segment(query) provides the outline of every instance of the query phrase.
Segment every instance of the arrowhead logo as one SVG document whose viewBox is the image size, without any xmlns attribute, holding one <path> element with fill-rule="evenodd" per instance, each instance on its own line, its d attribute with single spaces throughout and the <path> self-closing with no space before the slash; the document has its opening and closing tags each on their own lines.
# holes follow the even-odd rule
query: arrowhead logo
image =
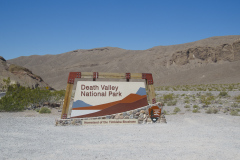
<svg viewBox="0 0 240 160">
<path fill-rule="evenodd" d="M 151 118 L 154 123 L 157 121 L 161 114 L 161 109 L 157 106 L 151 106 L 153 107 L 149 108 L 149 114 Z"/>
</svg>

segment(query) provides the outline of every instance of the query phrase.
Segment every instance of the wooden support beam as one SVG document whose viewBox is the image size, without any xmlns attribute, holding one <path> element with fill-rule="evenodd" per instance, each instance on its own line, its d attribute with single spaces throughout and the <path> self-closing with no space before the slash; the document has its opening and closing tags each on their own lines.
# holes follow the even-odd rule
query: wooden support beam
<svg viewBox="0 0 240 160">
<path fill-rule="evenodd" d="M 156 103 L 156 99 L 154 87 L 151 83 L 151 85 L 148 85 L 147 89 L 148 87 L 148 90 L 149 100 L 151 104 L 152 104 Z"/>
<path fill-rule="evenodd" d="M 73 88 L 73 84 L 68 83 L 67 86 L 65 96 L 63 107 L 61 117 L 61 119 L 66 119 L 67 118 L 68 110 L 69 110 L 69 106 L 71 99 L 72 90 Z"/>
<path fill-rule="evenodd" d="M 96 80 L 96 78 L 117 79 L 126 79 L 126 73 L 113 73 L 97 72 L 70 72 L 69 74 L 68 83 L 74 83 L 74 79 L 77 78 L 92 78 Z M 152 74 L 148 73 L 130 73 L 131 77 L 131 79 L 149 79 L 147 80 L 153 83 Z"/>
</svg>

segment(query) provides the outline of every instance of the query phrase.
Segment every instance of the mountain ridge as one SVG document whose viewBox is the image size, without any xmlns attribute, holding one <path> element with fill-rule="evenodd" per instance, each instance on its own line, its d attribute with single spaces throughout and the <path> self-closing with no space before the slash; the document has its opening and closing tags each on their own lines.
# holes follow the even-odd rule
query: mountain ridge
<svg viewBox="0 0 240 160">
<path fill-rule="evenodd" d="M 193 42 L 182 44 L 166 46 L 158 46 L 145 50 L 127 50 L 115 47 L 106 47 L 84 50 L 80 49 L 56 55 L 45 55 L 39 56 L 35 55 L 24 57 L 19 57 L 8 61 L 27 68 L 28 68 L 43 78 L 50 85 L 57 89 L 65 89 L 69 72 L 92 72 L 135 73 L 152 73 L 154 79 L 155 85 L 170 85 L 193 84 L 226 83 L 235 83 L 240 81 L 240 75 L 238 74 L 240 67 L 240 35 L 236 35 L 234 36 L 223 36 L 213 37 Z M 228 73 L 220 74 L 224 71 Z M 216 81 L 214 77 L 218 77 Z M 204 78 L 198 78 L 204 76 Z"/>
<path fill-rule="evenodd" d="M 43 79 L 39 76 L 35 74 L 30 70 L 24 67 L 20 66 L 10 63 L 7 62 L 4 58 L 0 56 L 0 86 L 2 86 L 3 79 L 7 79 L 9 77 L 11 81 L 12 85 L 14 82 L 15 84 L 18 83 L 23 86 L 26 86 L 34 88 L 39 87 L 49 87 L 49 85 L 43 81 Z"/>
</svg>

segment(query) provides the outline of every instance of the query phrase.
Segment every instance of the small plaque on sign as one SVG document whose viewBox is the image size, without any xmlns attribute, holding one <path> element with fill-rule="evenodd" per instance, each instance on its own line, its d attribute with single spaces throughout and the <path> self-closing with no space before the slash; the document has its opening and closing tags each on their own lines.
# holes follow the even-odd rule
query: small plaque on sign
<svg viewBox="0 0 240 160">
<path fill-rule="evenodd" d="M 161 108 L 160 108 L 157 106 L 151 106 L 153 107 L 149 108 L 149 113 L 150 117 L 154 123 L 157 121 L 161 114 Z"/>
<path fill-rule="evenodd" d="M 100 119 L 98 120 L 84 120 L 82 121 L 82 125 L 104 125 L 119 124 L 138 124 L 138 120 L 136 119 Z"/>
</svg>

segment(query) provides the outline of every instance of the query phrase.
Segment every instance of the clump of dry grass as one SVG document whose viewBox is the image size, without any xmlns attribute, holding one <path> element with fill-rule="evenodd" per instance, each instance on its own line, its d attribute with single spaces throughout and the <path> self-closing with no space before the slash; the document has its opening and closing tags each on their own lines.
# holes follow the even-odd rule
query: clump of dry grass
<svg viewBox="0 0 240 160">
<path fill-rule="evenodd" d="M 231 110 L 230 113 L 232 116 L 239 116 L 238 111 L 236 110 Z"/>
<path fill-rule="evenodd" d="M 175 108 L 173 111 L 175 113 L 177 113 L 181 111 L 180 108 L 176 107 Z"/>
<path fill-rule="evenodd" d="M 195 113 L 199 113 L 201 112 L 197 109 L 199 108 L 195 108 L 195 110 L 194 108 L 192 112 Z"/>
<path fill-rule="evenodd" d="M 190 108 L 190 105 L 185 105 L 184 108 Z"/>
<path fill-rule="evenodd" d="M 218 113 L 218 109 L 216 108 L 211 108 L 213 107 L 209 108 L 208 108 L 205 113 L 210 114 L 214 113 L 214 114 Z"/>
</svg>

